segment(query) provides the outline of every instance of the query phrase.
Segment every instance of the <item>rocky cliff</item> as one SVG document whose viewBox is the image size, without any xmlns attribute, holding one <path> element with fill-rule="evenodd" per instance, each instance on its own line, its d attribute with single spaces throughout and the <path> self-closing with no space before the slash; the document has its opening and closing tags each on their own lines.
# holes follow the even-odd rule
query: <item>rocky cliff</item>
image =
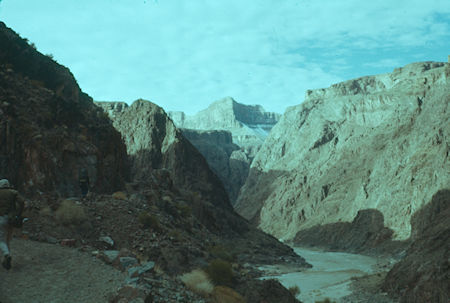
<svg viewBox="0 0 450 303">
<path fill-rule="evenodd" d="M 121 187 L 126 176 L 126 151 L 120 136 L 104 113 L 94 105 L 91 98 L 82 92 L 70 71 L 47 56 L 41 54 L 0 21 L 0 177 L 8 178 L 14 186 L 29 196 L 44 192 L 54 191 L 64 196 L 79 194 L 78 178 L 79 170 L 85 167 L 88 171 L 92 187 L 99 192 L 110 192 Z"/>
<path fill-rule="evenodd" d="M 273 129 L 253 161 L 247 181 L 242 190 L 236 205 L 237 211 L 245 217 L 254 220 L 263 230 L 281 238 L 292 239 L 298 231 L 318 225 L 340 222 L 351 222 L 360 210 L 375 209 L 380 212 L 386 227 L 393 230 L 393 239 L 407 239 L 411 232 L 410 217 L 427 203 L 435 191 L 450 186 L 449 161 L 449 138 L 450 64 L 431 62 L 410 64 L 389 74 L 364 77 L 336 84 L 329 88 L 308 91 L 303 104 L 287 109 L 281 120 Z"/>
<path fill-rule="evenodd" d="M 236 199 L 240 189 L 246 180 L 251 162 L 273 126 L 278 122 L 280 115 L 275 113 L 267 112 L 259 105 L 246 105 L 236 102 L 232 97 L 228 97 L 211 104 L 207 109 L 203 110 L 192 116 L 188 116 L 181 112 L 169 112 L 170 117 L 192 143 L 203 155 L 212 169 L 219 177 L 223 183 L 233 204 Z M 232 137 L 232 142 L 222 139 L 226 136 Z M 224 135 L 226 131 L 230 135 Z"/>
<path fill-rule="evenodd" d="M 127 147 L 127 152 L 129 156 L 131 169 L 131 179 L 136 180 L 144 180 L 150 178 L 152 170 L 159 169 L 167 169 L 176 187 L 198 192 L 208 200 L 224 209 L 231 209 L 228 196 L 221 182 L 211 170 L 203 157 L 181 133 L 168 117 L 162 108 L 148 101 L 140 99 L 136 101 L 129 107 L 122 103 L 110 102 L 97 102 L 96 104 L 106 110 L 113 122 L 114 127 L 121 133 Z"/>
</svg>

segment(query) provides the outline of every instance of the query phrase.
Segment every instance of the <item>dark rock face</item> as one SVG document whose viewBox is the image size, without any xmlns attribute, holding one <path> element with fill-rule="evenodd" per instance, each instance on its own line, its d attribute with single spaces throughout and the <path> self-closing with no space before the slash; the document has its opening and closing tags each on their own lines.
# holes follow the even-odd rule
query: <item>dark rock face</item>
<svg viewBox="0 0 450 303">
<path fill-rule="evenodd" d="M 148 101 L 138 100 L 128 107 L 116 107 L 114 114 L 110 116 L 116 129 L 121 133 L 126 144 L 131 166 L 131 175 L 133 180 L 143 180 L 151 178 L 151 171 L 157 169 L 167 169 L 176 188 L 199 192 L 203 198 L 224 209 L 231 209 L 227 194 L 218 178 L 210 169 L 204 158 L 180 132 L 166 114 L 162 108 Z M 96 102 L 101 108 L 111 109 L 112 103 L 106 102 Z"/>
<path fill-rule="evenodd" d="M 394 296 L 399 297 L 400 302 L 449 302 L 450 294 L 450 289 L 449 285 L 450 277 L 450 189 L 438 191 L 433 197 L 432 201 L 420 210 L 415 213 L 411 219 L 412 231 L 412 243 L 403 259 L 394 266 L 388 274 L 383 285 L 383 289 Z"/>
<path fill-rule="evenodd" d="M 374 209 L 360 210 L 357 215 L 351 223 L 347 222 L 341 222 L 328 224 L 321 226 L 316 226 L 305 230 L 299 231 L 294 239 L 294 243 L 298 245 L 303 245 L 319 247 L 334 250 L 341 250 L 355 252 L 360 252 L 374 249 L 391 240 L 393 231 L 384 226 L 384 221 L 382 213 Z"/>
<path fill-rule="evenodd" d="M 213 171 L 221 180 L 232 202 L 236 200 L 240 189 L 245 182 L 249 170 L 250 160 L 247 156 L 232 140 L 232 136 L 231 132 L 218 130 L 204 131 L 188 129 L 182 129 L 183 134 L 199 151 L 205 158 Z"/>
<path fill-rule="evenodd" d="M 8 179 L 21 191 L 28 195 L 35 195 L 39 192 L 55 191 L 64 196 L 79 194 L 78 176 L 80 169 L 87 168 L 91 185 L 97 192 L 110 192 L 121 187 L 126 176 L 126 150 L 119 133 L 115 130 L 105 114 L 94 105 L 91 98 L 82 92 L 70 71 L 46 56 L 42 55 L 10 29 L 6 27 L 4 23 L 0 24 L 0 176 Z"/>
</svg>

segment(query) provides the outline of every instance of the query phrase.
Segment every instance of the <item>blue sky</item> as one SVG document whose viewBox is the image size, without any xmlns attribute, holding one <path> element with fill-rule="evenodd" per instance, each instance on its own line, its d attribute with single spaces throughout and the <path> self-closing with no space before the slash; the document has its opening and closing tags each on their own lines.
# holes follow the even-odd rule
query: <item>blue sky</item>
<svg viewBox="0 0 450 303">
<path fill-rule="evenodd" d="M 0 20 L 36 45 L 43 54 L 52 54 L 58 62 L 70 68 L 82 89 L 96 100 L 117 100 L 129 102 L 139 98 L 149 99 L 167 110 L 181 110 L 191 114 L 205 108 L 214 101 L 230 95 L 243 104 L 261 104 L 267 110 L 283 113 L 286 107 L 302 103 L 306 89 L 326 87 L 337 82 L 366 75 L 390 72 L 396 67 L 419 61 L 446 61 L 450 51 L 450 0 L 380 0 L 376 1 L 346 0 L 226 0 L 76 0 L 71 1 L 51 0 L 2 0 L 0 4 Z"/>
</svg>

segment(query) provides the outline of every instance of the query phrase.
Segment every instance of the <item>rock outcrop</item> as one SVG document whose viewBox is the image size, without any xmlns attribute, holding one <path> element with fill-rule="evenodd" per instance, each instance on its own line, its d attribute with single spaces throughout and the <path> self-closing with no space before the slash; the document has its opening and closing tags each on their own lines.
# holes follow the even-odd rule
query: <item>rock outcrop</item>
<svg viewBox="0 0 450 303">
<path fill-rule="evenodd" d="M 257 223 L 261 229 L 279 238 L 292 239 L 299 231 L 318 225 L 340 222 L 351 222 L 358 212 L 365 209 L 376 209 L 383 215 L 385 226 L 394 231 L 393 238 L 398 240 L 407 239 L 411 233 L 410 217 L 430 200 L 432 194 L 450 184 L 449 163 L 449 143 L 450 63 L 425 62 L 410 64 L 389 74 L 364 77 L 336 84 L 329 88 L 308 91 L 303 104 L 287 109 L 281 120 L 273 129 L 253 161 L 248 178 L 237 201 L 236 209 L 243 216 Z"/>
<path fill-rule="evenodd" d="M 181 128 L 186 137 L 196 146 L 206 159 L 213 170 L 222 181 L 233 204 L 236 199 L 240 189 L 246 180 L 251 162 L 273 126 L 278 122 L 280 115 L 276 113 L 266 112 L 260 105 L 246 105 L 236 102 L 232 97 L 228 97 L 211 104 L 207 109 L 203 110 L 192 116 L 188 116 L 181 112 L 169 112 L 169 115 L 176 125 Z M 227 138 L 232 137 L 232 142 Z"/>
<path fill-rule="evenodd" d="M 85 168 L 89 172 L 91 186 L 98 192 L 111 192 L 123 186 L 123 182 L 126 177 L 126 150 L 119 134 L 114 128 L 106 115 L 92 103 L 92 99 L 81 91 L 71 72 L 48 57 L 41 54 L 4 24 L 0 22 L 0 177 L 7 178 L 22 192 L 30 196 L 43 192 L 52 191 L 64 196 L 70 196 L 79 194 L 78 176 L 80 169 Z"/>
<path fill-rule="evenodd" d="M 151 172 L 156 169 L 167 169 L 170 175 L 168 179 L 172 180 L 175 187 L 198 192 L 207 200 L 224 209 L 231 209 L 228 196 L 221 182 L 210 169 L 204 158 L 180 132 L 166 114 L 162 108 L 149 101 L 140 99 L 136 101 L 129 107 L 122 103 L 96 102 L 98 106 L 105 108 L 113 122 L 114 127 L 121 133 L 126 145 L 131 168 L 131 179 L 142 181 L 152 177 Z M 108 111 L 111 107 L 116 109 Z"/>
<path fill-rule="evenodd" d="M 450 289 L 449 285 L 450 265 L 450 189 L 438 191 L 429 203 L 413 215 L 411 220 L 412 230 L 412 244 L 408 249 L 404 258 L 393 267 L 388 274 L 383 285 L 383 290 L 399 298 L 401 302 L 448 302 L 450 298 Z"/>
</svg>

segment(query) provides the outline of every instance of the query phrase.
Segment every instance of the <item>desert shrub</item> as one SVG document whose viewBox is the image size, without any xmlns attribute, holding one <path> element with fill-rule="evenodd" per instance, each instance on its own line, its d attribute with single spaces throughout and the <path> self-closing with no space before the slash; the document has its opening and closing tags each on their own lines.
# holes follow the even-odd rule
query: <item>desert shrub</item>
<svg viewBox="0 0 450 303">
<path fill-rule="evenodd" d="M 203 271 L 199 269 L 196 269 L 189 273 L 187 273 L 183 274 L 180 278 L 183 283 L 189 288 L 193 291 L 201 295 L 207 295 L 211 293 L 213 291 L 214 287 L 209 278 L 207 274 Z"/>
<path fill-rule="evenodd" d="M 148 213 L 149 212 L 142 211 L 138 216 L 138 222 L 143 225 L 144 228 L 151 228 L 156 231 L 158 231 L 161 229 L 159 224 L 159 220 L 154 216 Z"/>
<path fill-rule="evenodd" d="M 212 294 L 212 302 L 217 303 L 245 303 L 245 299 L 238 293 L 232 289 L 228 287 L 222 286 L 216 286 L 213 291 Z"/>
<path fill-rule="evenodd" d="M 65 225 L 69 225 L 71 224 L 78 225 L 87 220 L 87 217 L 82 206 L 77 204 L 73 201 L 69 200 L 64 200 L 56 211 L 55 216 L 58 221 Z"/>
<path fill-rule="evenodd" d="M 300 290 L 298 286 L 296 285 L 294 286 L 292 286 L 288 288 L 288 289 L 293 296 L 295 297 L 299 295 L 300 294 Z"/>
<path fill-rule="evenodd" d="M 227 249 L 223 246 L 221 245 L 216 245 L 208 247 L 207 251 L 215 257 L 215 258 L 224 260 L 229 262 L 233 262 L 235 260 L 235 256 Z"/>
<path fill-rule="evenodd" d="M 114 192 L 112 196 L 114 199 L 121 200 L 126 200 L 127 198 L 126 194 L 124 192 L 120 191 L 116 192 Z"/>
<path fill-rule="evenodd" d="M 215 259 L 209 263 L 206 269 L 206 273 L 207 273 L 209 277 L 215 285 L 228 285 L 231 283 L 233 276 L 231 263 L 227 261 L 219 259 Z"/>
</svg>

